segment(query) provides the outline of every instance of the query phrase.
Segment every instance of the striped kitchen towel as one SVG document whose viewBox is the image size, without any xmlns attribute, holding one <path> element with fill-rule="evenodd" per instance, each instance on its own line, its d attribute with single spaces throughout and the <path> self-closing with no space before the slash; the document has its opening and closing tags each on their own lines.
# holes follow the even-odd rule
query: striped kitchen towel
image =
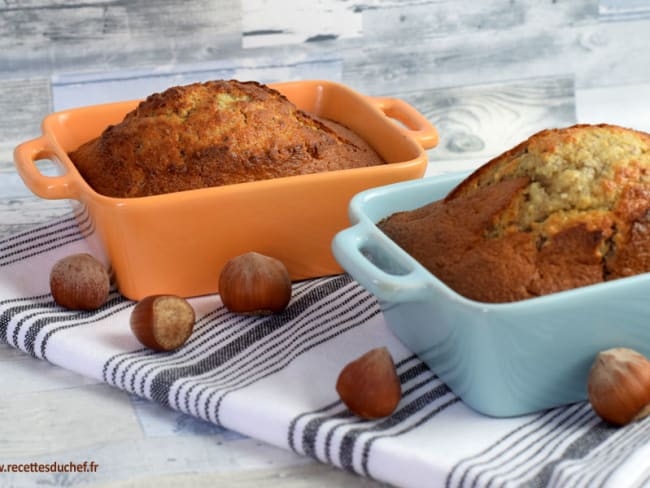
<svg viewBox="0 0 650 488">
<path fill-rule="evenodd" d="M 650 480 L 650 419 L 617 429 L 600 421 L 585 402 L 515 418 L 501 419 L 487 418 L 467 408 L 441 380 L 397 340 L 386 327 L 376 300 L 346 274 L 296 283 L 290 305 L 282 314 L 265 317 L 244 317 L 226 312 L 217 295 L 190 299 L 197 314 L 196 328 L 188 343 L 173 353 L 155 353 L 142 347 L 131 334 L 128 323 L 133 303 L 113 290 L 106 304 L 94 312 L 68 311 L 54 304 L 48 290 L 48 271 L 56 260 L 76 252 L 90 252 L 82 233 L 93 232 L 90 223 L 79 228 L 73 215 L 0 241 L 0 340 L 29 354 L 112 385 L 136 395 L 363 476 L 406 487 L 559 486 L 640 486 Z M 370 349 L 386 345 L 395 360 L 404 395 L 392 416 L 374 421 L 361 420 L 350 413 L 338 398 L 334 386 L 342 366 Z"/>
</svg>

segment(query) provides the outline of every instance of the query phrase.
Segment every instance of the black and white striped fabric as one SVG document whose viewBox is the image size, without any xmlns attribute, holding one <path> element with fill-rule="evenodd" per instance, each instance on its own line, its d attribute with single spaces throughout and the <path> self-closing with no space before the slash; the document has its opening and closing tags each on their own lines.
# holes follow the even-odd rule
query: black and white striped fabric
<svg viewBox="0 0 650 488">
<path fill-rule="evenodd" d="M 295 284 L 291 305 L 281 314 L 268 317 L 243 317 L 226 312 L 217 295 L 191 299 L 198 318 L 192 338 L 180 349 L 172 353 L 155 353 L 140 346 L 131 334 L 127 320 L 134 304 L 113 290 L 105 306 L 94 312 L 67 311 L 55 305 L 48 291 L 48 273 L 54 262 L 68 254 L 90 251 L 82 234 L 93 232 L 89 219 L 82 218 L 80 227 L 72 216 L 0 241 L 0 340 L 29 354 L 102 381 L 139 396 L 366 477 L 405 487 L 435 486 L 458 487 L 516 486 L 544 487 L 642 486 L 650 481 L 650 419 L 616 429 L 600 421 L 585 402 L 517 418 L 497 419 L 484 417 L 467 408 L 439 378 L 396 340 L 387 328 L 375 299 L 345 274 Z M 334 387 L 339 372 L 346 363 L 374 347 L 387 346 L 395 359 L 404 397 L 393 416 L 375 421 L 363 421 L 351 414 L 339 400 Z"/>
</svg>

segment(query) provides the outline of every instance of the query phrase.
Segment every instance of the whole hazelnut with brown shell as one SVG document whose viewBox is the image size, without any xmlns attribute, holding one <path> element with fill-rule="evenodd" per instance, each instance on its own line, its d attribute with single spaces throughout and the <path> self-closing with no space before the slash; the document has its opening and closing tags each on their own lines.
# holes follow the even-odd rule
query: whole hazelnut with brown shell
<svg viewBox="0 0 650 488">
<path fill-rule="evenodd" d="M 107 299 L 110 287 L 110 276 L 104 265 L 88 253 L 80 253 L 71 255 L 61 259 L 55 263 L 50 272 L 49 283 L 51 293 L 56 303 L 66 308 L 74 310 L 94 310 L 103 305 Z"/>
<path fill-rule="evenodd" d="M 588 397 L 594 411 L 603 419 L 613 424 L 622 425 L 644 417 L 650 413 L 650 361 L 640 353 L 631 349 L 620 347 L 606 350 L 599 353 L 596 357 L 590 370 L 588 381 Z"/>
<path fill-rule="evenodd" d="M 340 398 L 350 411 L 361 418 L 372 419 L 380 418 L 392 414 L 401 399 L 401 384 L 391 355 L 387 348 L 379 347 L 369 351 L 345 366 L 341 371 L 337 380 L 336 389 Z"/>
<path fill-rule="evenodd" d="M 283 311 L 287 306 L 290 300 L 292 292 L 292 283 L 286 266 L 278 259 L 255 252 L 248 252 L 229 260 L 222 269 L 219 279 L 219 293 L 225 307 L 231 312 L 254 315 L 264 315 Z"/>
</svg>

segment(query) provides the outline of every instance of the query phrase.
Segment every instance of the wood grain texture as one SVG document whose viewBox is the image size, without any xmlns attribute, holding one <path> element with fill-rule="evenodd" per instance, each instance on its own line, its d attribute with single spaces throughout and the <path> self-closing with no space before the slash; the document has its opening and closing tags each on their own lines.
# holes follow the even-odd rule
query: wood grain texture
<svg viewBox="0 0 650 488">
<path fill-rule="evenodd" d="M 0 119 L 0 146 L 4 148 L 0 153 L 0 162 L 7 162 L 7 146 L 11 146 L 28 139 L 40 135 L 40 120 L 52 110 L 49 78 L 45 77 L 37 77 L 39 78 L 12 80 L 12 79 L 0 80 L 0 111 L 3 115 Z"/>
<path fill-rule="evenodd" d="M 249 439 L 224 443 L 216 437 L 208 435 L 147 437 L 137 433 L 137 424 L 128 435 L 123 425 L 125 417 L 129 418 L 128 412 L 124 412 L 114 421 L 103 416 L 103 412 L 109 412 L 112 407 L 96 409 L 97 422 L 103 422 L 105 427 L 89 426 L 86 437 L 78 428 L 57 437 L 54 442 L 44 437 L 44 444 L 51 443 L 49 451 L 23 453 L 19 456 L 3 457 L 6 462 L 34 462 L 41 463 L 92 460 L 100 466 L 96 473 L 75 473 L 77 478 L 70 485 L 86 483 L 101 483 L 138 482 L 150 478 L 159 482 L 168 477 L 172 479 L 183 474 L 219 475 L 225 480 L 232 474 L 264 470 L 268 473 L 275 472 L 290 472 L 295 467 L 314 463 L 314 461 L 300 457 L 288 451 Z M 24 482 L 24 486 L 57 485 L 59 475 L 55 473 L 18 473 L 14 474 L 1 474 L 0 483 Z M 58 412 L 61 416 L 61 423 L 72 421 L 73 412 Z M 96 431 L 107 431 L 113 426 L 114 434 L 108 439 L 103 439 Z M 81 408 L 80 397 L 75 393 L 72 397 Z M 59 421 L 54 421 L 55 425 L 47 430 L 56 432 Z M 90 422 L 85 415 L 81 415 L 79 421 L 85 423 Z M 329 468 L 333 473 L 336 468 Z"/>
<path fill-rule="evenodd" d="M 16 2 L 0 8 L 0 27 L 7 33 L 1 37 L 0 78 L 23 74 L 107 71 L 145 66 L 160 69 L 178 64 L 209 62 L 222 59 L 245 60 L 249 67 L 266 64 L 270 58 L 277 67 L 291 65 L 290 56 L 340 57 L 345 63 L 344 82 L 373 93 L 394 92 L 396 87 L 417 83 L 417 88 L 545 76 L 575 75 L 578 87 L 638 82 L 649 78 L 646 48 L 650 36 L 643 6 L 632 0 L 617 3 L 580 0 L 573 2 L 485 0 L 468 4 L 460 11 L 452 0 L 347 2 L 335 0 L 290 4 L 286 9 L 262 0 L 228 1 L 193 0 L 180 5 L 172 0 L 153 3 L 116 1 L 110 2 L 69 2 L 45 6 L 46 2 Z M 613 4 L 619 12 L 625 12 L 624 21 L 612 22 Z"/>
<path fill-rule="evenodd" d="M 632 18 L 650 18 L 650 3 L 645 0 L 600 0 L 599 5 L 599 13 L 603 21 L 611 21 L 626 20 Z"/>
<path fill-rule="evenodd" d="M 361 36 L 362 19 L 361 12 L 355 3 L 341 0 L 316 0 L 308 2 L 301 0 L 284 0 L 280 6 L 277 2 L 272 2 L 265 0 L 242 0 L 242 26 L 243 32 L 242 47 L 247 48 L 285 44 L 293 44 L 305 42 L 316 42 Z M 291 15 L 286 14 L 291 11 Z"/>
<path fill-rule="evenodd" d="M 574 102 L 573 80 L 569 78 L 542 78 L 505 83 L 425 90 L 403 94 L 403 98 L 415 107 L 436 126 L 440 134 L 440 141 L 437 147 L 429 151 L 429 158 L 434 166 L 438 161 L 464 159 L 472 159 L 483 162 L 517 144 L 539 130 L 551 127 L 560 127 L 574 124 L 576 120 Z"/>
<path fill-rule="evenodd" d="M 155 66 L 208 58 L 215 53 L 239 48 L 241 35 L 239 0 L 193 0 L 186 2 L 171 0 L 161 0 L 154 2 L 133 2 L 121 0 L 97 1 L 46 2 L 28 0 L 24 2 L 4 2 L 0 8 L 0 50 L 3 54 L 0 63 L 0 71 L 17 76 L 21 74 L 49 73 L 60 70 L 71 71 L 102 69 L 109 67 Z"/>
<path fill-rule="evenodd" d="M 63 200 L 52 201 L 48 200 L 43 200 L 33 195 L 22 197 L 6 197 L 3 195 L 0 199 L 0 238 L 12 235 L 27 230 L 45 222 L 67 215 L 71 209 L 70 203 Z"/>
<path fill-rule="evenodd" d="M 645 101 L 650 99 L 650 83 L 637 84 L 621 86 L 598 87 L 576 91 L 576 107 L 578 120 L 587 123 L 601 123 L 606 122 L 632 128 L 650 133 L 650 111 Z"/>
<path fill-rule="evenodd" d="M 342 60 L 336 57 L 324 56 L 314 56 L 307 53 L 300 52 L 287 54 L 281 61 L 263 57 L 234 59 L 227 59 L 211 62 L 175 65 L 151 70 L 134 69 L 95 73 L 83 73 L 54 75 L 52 83 L 52 103 L 55 110 L 62 110 L 79 106 L 142 98 L 173 86 L 218 79 L 254 80 L 265 83 L 305 79 L 326 79 L 338 82 L 342 76 Z"/>
<path fill-rule="evenodd" d="M 465 5 L 461 8 L 456 0 L 437 0 L 413 4 L 394 2 L 386 4 L 382 2 L 377 7 L 363 11 L 363 34 L 365 40 L 385 42 L 389 39 L 401 39 L 403 44 L 411 37 L 411 44 L 417 44 L 416 40 L 424 39 L 426 44 L 431 44 L 436 39 L 459 33 L 467 35 L 480 32 L 508 30 L 517 28 L 536 29 L 566 28 L 578 23 L 598 20 L 598 0 L 577 0 L 569 2 L 551 2 L 532 0 L 505 2 L 501 0 L 485 0 Z"/>
<path fill-rule="evenodd" d="M 400 91 L 405 85 L 416 90 L 430 87 L 453 86 L 546 76 L 575 76 L 576 87 L 584 88 L 602 85 L 631 83 L 650 79 L 650 65 L 647 47 L 650 43 L 650 32 L 648 21 L 635 21 L 580 24 L 567 28 L 545 28 L 526 26 L 494 31 L 482 31 L 471 34 L 451 34 L 443 38 L 423 39 L 417 43 L 405 43 L 403 39 L 389 37 L 360 45 L 346 53 L 344 65 L 344 82 L 352 83 L 362 91 L 373 94 Z"/>
<path fill-rule="evenodd" d="M 9 361 L 17 360 L 21 360 L 28 357 L 25 353 L 5 343 L 0 342 L 0 361 L 3 365 L 8 364 Z"/>
<path fill-rule="evenodd" d="M 618 122 L 650 131 L 646 100 L 650 91 L 650 4 L 644 0 L 485 0 L 460 3 L 454 0 L 326 0 L 274 2 L 262 0 L 161 0 L 154 2 L 119 0 L 5 0 L 0 3 L 0 108 L 5 115 L 0 121 L 0 239 L 70 212 L 70 202 L 43 200 L 31 194 L 15 172 L 11 155 L 16 144 L 39 134 L 41 118 L 51 111 L 85 104 L 140 97 L 174 84 L 213 78 L 254 79 L 265 82 L 319 77 L 342 82 L 366 94 L 405 98 L 439 128 L 440 146 L 428 152 L 431 162 L 426 175 L 473 168 L 543 128 L 583 121 Z M 0 425 L 0 462 L 93 460 L 103 466 L 97 474 L 2 475 L 0 486 L 53 486 L 170 487 L 174 486 L 295 487 L 319 486 L 378 487 L 383 485 L 217 427 L 36 360 L 6 345 L 0 345 L 0 415 L 12 421 Z"/>
<path fill-rule="evenodd" d="M 4 396 L 0 402 L 0 416 L 11 421 L 3 424 L 0 454 L 4 462 L 15 462 L 66 449 L 88 449 L 91 445 L 107 441 L 114 441 L 140 438 L 142 434 L 127 397 L 120 391 L 105 384 L 67 388 L 50 391 L 20 393 Z"/>
<path fill-rule="evenodd" d="M 43 118 L 52 111 L 50 78 L 42 77 L 27 79 L 0 79 L 0 112 L 6 115 L 0 119 L 0 238 L 25 230 L 47 219 L 57 217 L 69 212 L 71 207 L 67 201 L 45 201 L 35 196 L 25 185 L 16 172 L 13 160 L 13 152 L 16 145 L 40 135 L 40 125 Z"/>
<path fill-rule="evenodd" d="M 373 488 L 386 487 L 390 485 L 359 477 L 355 475 L 320 464 L 315 463 L 302 466 L 288 467 L 280 469 L 266 469 L 221 473 L 188 473 L 169 476 L 150 476 L 133 478 L 116 482 L 92 484 L 95 488 L 173 488 L 184 486 L 199 488 L 228 487 L 233 488 L 262 487 L 269 488 L 301 488 L 317 486 L 324 487 L 351 488 Z"/>
<path fill-rule="evenodd" d="M 18 354 L 13 354 L 4 348 L 0 353 L 0 382 L 3 394 L 6 397 L 28 393 L 33 393 L 60 390 L 99 383 L 98 381 L 90 379 L 25 354 L 15 349 Z"/>
</svg>

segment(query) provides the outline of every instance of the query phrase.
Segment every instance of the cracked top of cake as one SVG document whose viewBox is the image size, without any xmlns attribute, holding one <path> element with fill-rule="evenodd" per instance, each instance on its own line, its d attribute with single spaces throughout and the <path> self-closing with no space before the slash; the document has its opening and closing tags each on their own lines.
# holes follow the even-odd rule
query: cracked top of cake
<svg viewBox="0 0 650 488">
<path fill-rule="evenodd" d="M 113 197 L 136 197 L 289 176 L 382 164 L 383 160 L 365 141 L 348 129 L 331 121 L 317 118 L 300 110 L 280 93 L 260 83 L 218 80 L 174 87 L 150 96 L 143 101 L 118 124 L 109 127 L 97 138 L 87 142 L 68 155 L 84 178 L 98 193 Z"/>
<path fill-rule="evenodd" d="M 578 125 L 562 129 L 544 130 L 482 166 L 464 180 L 444 199 L 411 212 L 398 213 L 380 223 L 380 228 L 443 281 L 463 295 L 480 301 L 493 302 L 513 301 L 650 271 L 650 135 L 616 126 L 603 125 Z"/>
</svg>

